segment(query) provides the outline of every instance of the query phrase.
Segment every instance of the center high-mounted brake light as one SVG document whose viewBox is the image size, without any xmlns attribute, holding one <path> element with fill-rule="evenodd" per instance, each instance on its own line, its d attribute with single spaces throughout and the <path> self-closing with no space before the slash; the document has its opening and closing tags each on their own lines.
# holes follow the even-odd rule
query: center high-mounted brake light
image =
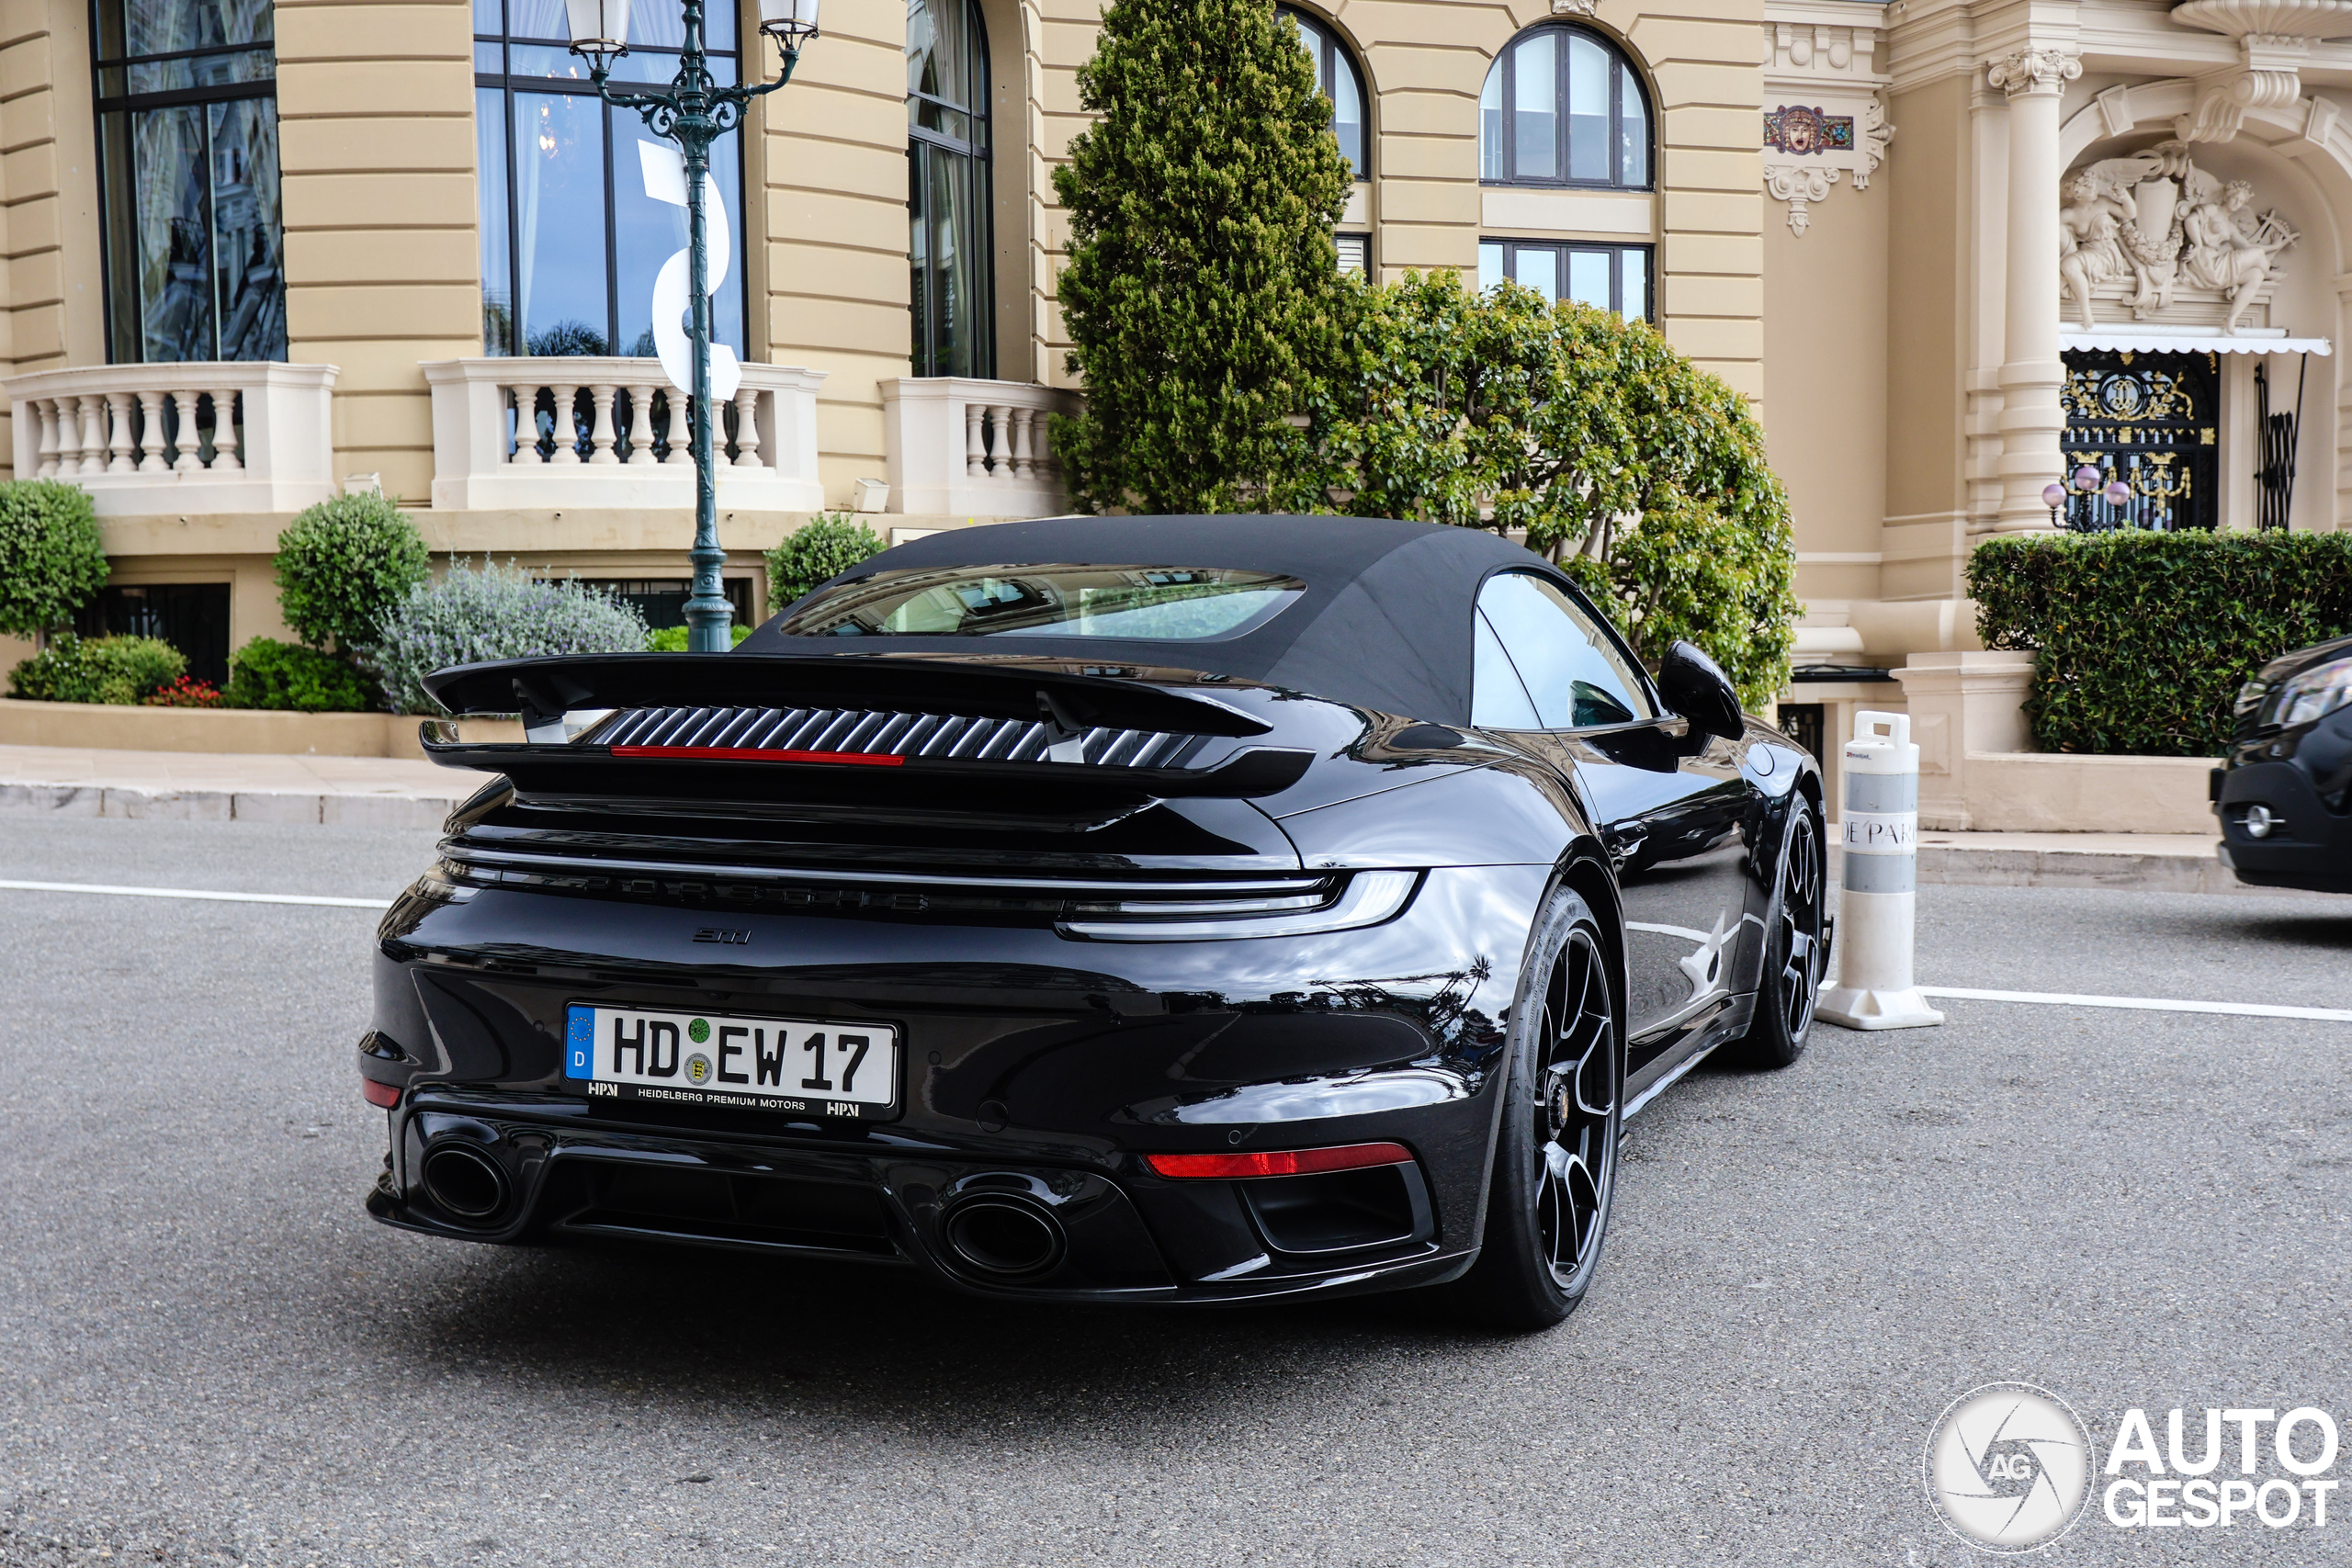
<svg viewBox="0 0 2352 1568">
<path fill-rule="evenodd" d="M 1299 1150 L 1194 1155 L 1146 1155 L 1146 1162 L 1156 1175 L 1179 1179 L 1236 1179 L 1316 1174 L 1412 1163 L 1414 1156 L 1403 1145 L 1389 1141 Z"/>
<path fill-rule="evenodd" d="M 897 767 L 904 764 L 905 758 L 899 754 L 777 750 L 726 747 L 615 745 L 609 749 L 613 757 L 666 760 L 824 763 Z"/>
</svg>

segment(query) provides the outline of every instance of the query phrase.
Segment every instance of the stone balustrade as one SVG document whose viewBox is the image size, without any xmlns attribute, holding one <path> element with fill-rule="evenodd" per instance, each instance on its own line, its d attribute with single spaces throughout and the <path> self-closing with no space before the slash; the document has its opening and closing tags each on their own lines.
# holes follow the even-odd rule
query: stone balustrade
<svg viewBox="0 0 2352 1568">
<path fill-rule="evenodd" d="M 483 357 L 427 363 L 421 367 L 432 389 L 435 472 L 431 501 L 436 509 L 692 508 L 695 492 L 683 397 L 669 388 L 658 360 L 647 357 Z M 803 513 L 823 507 L 816 451 L 815 396 L 824 374 L 791 367 L 746 363 L 736 397 L 715 406 L 714 447 L 720 507 Z"/>
<path fill-rule="evenodd" d="M 961 518 L 1018 518 L 1050 515 L 1065 511 L 1069 502 L 1048 442 L 1048 415 L 1078 412 L 1078 394 L 1036 384 L 960 378 L 885 379 L 882 383 L 890 512 Z"/>
<path fill-rule="evenodd" d="M 0 382 L 12 412 L 15 475 L 68 481 L 88 491 L 100 515 L 293 512 L 334 495 L 330 392 L 338 372 L 334 366 L 251 362 L 180 362 L 76 367 L 32 372 Z"/>
</svg>

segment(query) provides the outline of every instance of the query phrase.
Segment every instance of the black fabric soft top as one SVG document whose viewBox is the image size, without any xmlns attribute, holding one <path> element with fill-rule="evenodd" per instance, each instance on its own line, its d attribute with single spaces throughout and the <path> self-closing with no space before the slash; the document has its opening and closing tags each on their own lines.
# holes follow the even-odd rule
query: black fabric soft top
<svg viewBox="0 0 2352 1568">
<path fill-rule="evenodd" d="M 1494 570 L 1531 567 L 1566 584 L 1537 556 L 1488 532 L 1454 526 L 1340 517 L 1231 514 L 1198 516 L 1067 517 L 948 530 L 887 550 L 804 595 L 801 605 L 836 584 L 861 581 L 879 571 L 963 566 L 1141 566 L 1258 570 L 1295 576 L 1306 585 L 1298 601 L 1252 631 L 1220 640 L 1157 641 L 1063 637 L 897 637 L 875 639 L 787 637 L 778 630 L 783 615 L 764 623 L 738 646 L 741 653 L 996 652 L 1175 666 L 1258 681 L 1402 716 L 1459 725 L 1469 720 L 1474 612 L 1479 586 Z"/>
</svg>

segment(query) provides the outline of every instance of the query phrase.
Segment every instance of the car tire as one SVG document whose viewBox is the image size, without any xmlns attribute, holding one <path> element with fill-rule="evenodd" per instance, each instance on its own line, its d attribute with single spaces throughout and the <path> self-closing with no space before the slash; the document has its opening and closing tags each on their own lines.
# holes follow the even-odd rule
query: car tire
<svg viewBox="0 0 2352 1568">
<path fill-rule="evenodd" d="M 1804 1053 L 1815 1017 L 1826 951 L 1823 939 L 1826 912 L 1826 835 L 1815 806 L 1802 795 L 1793 798 L 1783 831 L 1781 855 L 1775 869 L 1774 895 L 1767 916 L 1763 956 L 1751 1022 L 1746 1034 L 1727 1048 L 1726 1055 L 1737 1065 L 1771 1071 L 1793 1065 Z"/>
<path fill-rule="evenodd" d="M 1490 1326 L 1525 1332 L 1551 1327 L 1567 1317 L 1586 1297 L 1598 1268 L 1613 1195 L 1623 1094 L 1624 1045 L 1602 928 L 1586 901 L 1564 889 L 1555 894 L 1537 927 L 1511 1009 L 1509 1061 L 1479 1258 L 1451 1288 L 1453 1315 Z"/>
</svg>

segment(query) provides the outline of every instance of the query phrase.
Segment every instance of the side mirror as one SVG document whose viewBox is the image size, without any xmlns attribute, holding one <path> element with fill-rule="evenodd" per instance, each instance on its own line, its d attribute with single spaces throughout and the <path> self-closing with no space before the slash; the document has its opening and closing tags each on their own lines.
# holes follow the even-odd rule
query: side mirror
<svg viewBox="0 0 2352 1568">
<path fill-rule="evenodd" d="M 1736 739 L 1745 732 L 1745 719 L 1735 690 L 1724 672 L 1708 655 L 1690 642 L 1678 640 L 1670 647 L 1660 664 L 1659 680 L 1660 692 L 1672 711 L 1688 719 L 1700 735 Z"/>
</svg>

